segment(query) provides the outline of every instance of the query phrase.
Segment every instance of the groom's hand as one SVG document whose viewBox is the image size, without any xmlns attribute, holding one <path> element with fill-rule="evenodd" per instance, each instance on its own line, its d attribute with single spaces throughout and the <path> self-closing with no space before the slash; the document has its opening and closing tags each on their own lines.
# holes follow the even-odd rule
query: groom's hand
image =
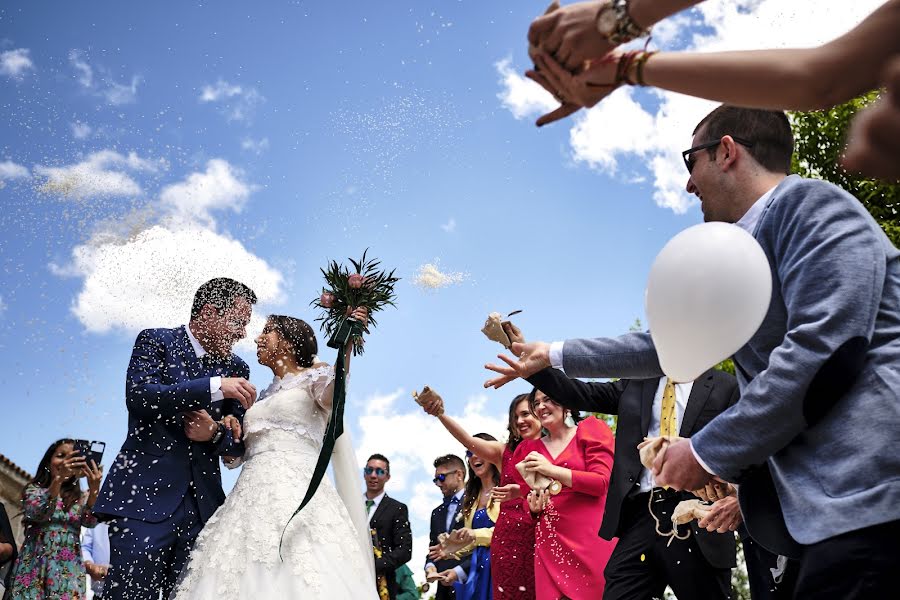
<svg viewBox="0 0 900 600">
<path fill-rule="evenodd" d="M 183 425 L 186 436 L 191 440 L 197 442 L 206 442 L 212 439 L 218 427 L 218 425 L 209 415 L 204 409 L 197 411 L 191 411 L 183 413 Z"/>
<path fill-rule="evenodd" d="M 485 381 L 484 388 L 492 387 L 496 389 L 519 377 L 526 378 L 550 366 L 550 345 L 544 342 L 516 343 L 511 344 L 511 351 L 520 357 L 518 362 L 503 354 L 497 356 L 507 365 L 486 364 L 485 368 L 500 374 L 501 376 Z"/>
<path fill-rule="evenodd" d="M 244 378 L 240 377 L 223 377 L 221 380 L 221 390 L 225 398 L 229 398 L 238 400 L 244 409 L 249 409 L 253 404 L 257 396 L 256 388 Z"/>
</svg>

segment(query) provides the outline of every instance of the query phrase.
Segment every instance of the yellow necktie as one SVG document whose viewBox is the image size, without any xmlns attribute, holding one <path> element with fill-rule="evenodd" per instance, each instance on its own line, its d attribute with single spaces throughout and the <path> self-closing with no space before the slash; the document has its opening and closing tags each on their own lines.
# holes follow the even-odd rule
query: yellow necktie
<svg viewBox="0 0 900 600">
<path fill-rule="evenodd" d="M 667 378 L 662 400 L 661 410 L 660 433 L 661 436 L 678 436 L 675 387 L 671 379 Z"/>
</svg>

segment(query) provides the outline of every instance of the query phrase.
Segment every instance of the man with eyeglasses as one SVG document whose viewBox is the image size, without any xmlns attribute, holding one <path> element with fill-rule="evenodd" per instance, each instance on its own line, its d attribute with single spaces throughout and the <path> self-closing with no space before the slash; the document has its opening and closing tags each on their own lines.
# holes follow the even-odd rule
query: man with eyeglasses
<svg viewBox="0 0 900 600">
<path fill-rule="evenodd" d="M 433 481 L 440 489 L 444 498 L 442 503 L 434 509 L 431 515 L 429 553 L 425 567 L 426 577 L 439 583 L 435 598 L 439 600 L 447 600 L 455 598 L 454 582 L 464 583 L 467 578 L 467 571 L 471 558 L 470 553 L 460 561 L 452 558 L 443 558 L 438 539 L 440 534 L 450 532 L 463 526 L 462 512 L 465 478 L 465 464 L 461 458 L 453 454 L 449 454 L 437 458 L 434 462 L 435 474 Z"/>
<path fill-rule="evenodd" d="M 741 392 L 741 399 L 689 439 L 671 444 L 653 467 L 657 483 L 687 490 L 702 488 L 714 476 L 740 484 L 739 499 L 745 523 L 753 540 L 771 551 L 800 560 L 794 598 L 881 598 L 896 595 L 895 570 L 900 561 L 900 454 L 891 450 L 900 439 L 900 254 L 865 208 L 850 194 L 827 182 L 790 175 L 793 140 L 785 113 L 720 105 L 694 129 L 692 148 L 684 153 L 690 175 L 686 189 L 699 197 L 704 220 L 733 223 L 752 234 L 765 252 L 772 272 L 773 290 L 769 310 L 757 333 L 733 356 Z M 528 376 L 547 366 L 563 367 L 569 376 L 646 378 L 662 375 L 650 335 L 636 333 L 616 338 L 578 339 L 552 344 L 513 344 L 512 351 L 521 356 L 519 365 L 486 385 L 500 385 L 514 376 Z"/>
<path fill-rule="evenodd" d="M 363 471 L 366 488 L 364 500 L 369 521 L 375 553 L 375 567 L 378 589 L 381 600 L 395 600 L 398 592 L 396 570 L 412 558 L 412 537 L 407 506 L 386 494 L 385 485 L 390 479 L 390 462 L 384 455 L 376 453 L 370 456 Z"/>
</svg>

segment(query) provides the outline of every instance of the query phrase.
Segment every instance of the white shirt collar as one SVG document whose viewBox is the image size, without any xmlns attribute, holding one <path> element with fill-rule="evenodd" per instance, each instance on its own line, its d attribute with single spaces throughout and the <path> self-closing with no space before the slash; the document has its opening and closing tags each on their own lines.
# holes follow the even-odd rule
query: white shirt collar
<svg viewBox="0 0 900 600">
<path fill-rule="evenodd" d="M 382 491 L 382 493 L 377 496 L 376 497 L 371 499 L 374 502 L 373 509 L 377 507 L 380 503 L 386 494 L 386 491 Z M 364 500 L 369 500 L 369 499 L 364 492 L 363 495 Z"/>
<path fill-rule="evenodd" d="M 774 186 L 761 196 L 735 224 L 749 233 L 753 235 L 760 217 L 770 197 L 777 186 Z"/>
<path fill-rule="evenodd" d="M 189 324 L 183 326 L 184 327 L 192 347 L 197 357 L 197 358 L 201 358 L 207 354 L 207 353 L 198 340 L 194 335 L 191 330 Z"/>
</svg>

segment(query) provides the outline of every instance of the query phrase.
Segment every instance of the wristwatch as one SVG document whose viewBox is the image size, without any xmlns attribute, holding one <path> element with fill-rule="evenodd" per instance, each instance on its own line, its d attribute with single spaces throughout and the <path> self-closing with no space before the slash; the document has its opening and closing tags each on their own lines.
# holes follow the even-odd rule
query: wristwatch
<svg viewBox="0 0 900 600">
<path fill-rule="evenodd" d="M 220 440 L 221 440 L 225 433 L 226 427 L 221 423 L 217 423 L 217 430 L 213 436 L 209 441 L 214 445 L 218 444 Z"/>
<path fill-rule="evenodd" d="M 596 19 L 597 30 L 602 35 L 612 44 L 619 45 L 649 34 L 650 28 L 643 29 L 633 20 L 628 12 L 628 0 L 613 0 L 603 4 L 598 11 Z"/>
</svg>

